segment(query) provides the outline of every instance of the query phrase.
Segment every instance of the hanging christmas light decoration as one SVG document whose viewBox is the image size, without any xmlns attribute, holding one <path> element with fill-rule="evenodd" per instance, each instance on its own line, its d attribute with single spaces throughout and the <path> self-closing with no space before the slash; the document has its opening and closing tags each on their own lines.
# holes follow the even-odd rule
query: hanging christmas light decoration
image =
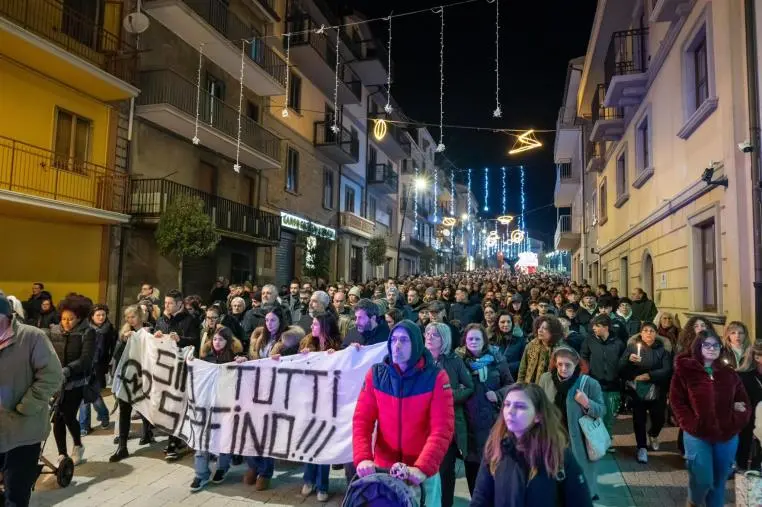
<svg viewBox="0 0 762 507">
<path fill-rule="evenodd" d="M 339 73 L 341 64 L 340 61 L 341 56 L 340 53 L 340 27 L 336 27 L 336 45 L 335 50 L 336 54 L 335 71 L 335 79 L 333 112 L 333 124 L 331 127 L 331 131 L 335 134 L 339 133 L 338 118 L 338 95 Z"/>
<path fill-rule="evenodd" d="M 455 192 L 455 187 L 454 172 L 451 168 L 450 175 L 450 198 L 451 196 L 450 203 L 450 216 L 453 217 L 455 216 L 456 206 L 455 197 L 456 193 Z"/>
<path fill-rule="evenodd" d="M 391 104 L 391 81 L 392 77 L 391 76 L 392 62 L 391 58 L 392 44 L 392 14 L 387 18 L 388 22 L 388 45 L 387 54 L 388 58 L 387 73 L 387 102 L 384 109 L 387 114 L 391 114 L 393 112 L 393 108 Z"/>
<path fill-rule="evenodd" d="M 506 213 L 506 169 L 503 165 L 503 167 L 501 167 L 502 179 L 502 214 L 505 215 Z"/>
<path fill-rule="evenodd" d="M 509 151 L 509 155 L 513 155 L 541 147 L 542 145 L 537 139 L 534 134 L 534 130 L 528 130 L 528 131 L 518 136 L 513 148 Z"/>
<path fill-rule="evenodd" d="M 471 210 L 471 192 L 472 174 L 472 170 L 473 169 L 469 168 L 467 174 L 467 208 L 466 213 L 469 220 L 469 229 L 472 229 L 470 218 Z"/>
<path fill-rule="evenodd" d="M 285 100 L 285 104 L 281 112 L 282 118 L 287 118 L 289 115 L 288 109 L 290 92 L 289 91 L 290 67 L 290 33 L 285 33 L 286 41 L 286 72 L 285 87 L 286 91 Z"/>
<path fill-rule="evenodd" d="M 415 176 L 413 185 L 414 187 L 414 233 L 417 234 L 418 232 L 418 209 L 419 187 L 419 171 L 418 167 L 415 167 Z"/>
<path fill-rule="evenodd" d="M 198 51 L 199 55 L 198 61 L 197 76 L 196 112 L 194 130 L 194 135 L 191 142 L 195 145 L 199 145 L 200 141 L 198 136 L 199 130 L 200 106 L 201 84 L 201 78 L 203 55 L 204 44 L 201 44 Z"/>
<path fill-rule="evenodd" d="M 489 186 L 488 173 L 488 169 L 486 166 L 484 169 L 484 208 L 483 208 L 485 212 L 489 211 L 488 203 L 489 195 Z"/>
<path fill-rule="evenodd" d="M 512 231 L 511 236 L 510 238 L 512 243 L 517 244 L 521 243 L 524 239 L 525 235 L 523 231 L 519 229 L 516 229 Z"/>
<path fill-rule="evenodd" d="M 438 144 L 435 151 L 440 153 L 445 151 L 445 145 L 443 139 L 443 110 L 444 88 L 444 75 L 443 71 L 444 53 L 444 8 L 440 7 L 438 11 L 441 17 L 440 40 L 440 135 Z"/>
<path fill-rule="evenodd" d="M 387 122 L 383 119 L 374 119 L 374 138 L 379 141 L 383 140 L 387 132 Z"/>
<path fill-rule="evenodd" d="M 496 107 L 493 113 L 493 117 L 500 118 L 502 114 L 500 103 L 500 77 L 499 73 L 500 67 L 499 51 L 500 43 L 500 32 L 499 15 L 500 17 L 499 4 L 500 0 L 493 0 L 496 5 L 496 41 L 495 64 L 495 79 L 496 77 L 495 96 Z"/>
<path fill-rule="evenodd" d="M 433 223 L 438 223 L 438 211 L 439 206 L 438 197 L 438 169 L 434 166 L 433 190 L 434 210 L 433 219 Z"/>
<path fill-rule="evenodd" d="M 525 170 L 523 164 L 520 168 L 520 183 L 521 205 L 520 229 L 522 233 L 522 238 L 523 240 L 525 229 L 525 208 L 526 204 L 525 185 Z"/>
<path fill-rule="evenodd" d="M 502 215 L 497 218 L 497 222 L 503 225 L 509 225 L 512 221 L 514 217 L 510 215 Z"/>
<path fill-rule="evenodd" d="M 245 63 L 245 55 L 246 41 L 242 41 L 240 74 L 239 81 L 240 86 L 239 93 L 238 122 L 236 153 L 236 161 L 233 168 L 236 173 L 240 173 L 241 166 L 240 163 L 240 149 L 241 143 L 242 121 L 243 86 Z"/>
</svg>

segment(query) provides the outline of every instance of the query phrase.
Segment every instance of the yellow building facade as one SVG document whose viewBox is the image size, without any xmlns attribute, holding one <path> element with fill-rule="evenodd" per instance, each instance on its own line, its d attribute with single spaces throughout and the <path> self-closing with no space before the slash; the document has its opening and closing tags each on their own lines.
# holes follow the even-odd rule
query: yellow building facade
<svg viewBox="0 0 762 507">
<path fill-rule="evenodd" d="M 0 264 L 0 287 L 5 293 L 24 298 L 30 293 L 32 283 L 40 281 L 58 299 L 69 292 L 81 293 L 97 301 L 104 301 L 107 288 L 110 226 L 127 223 L 127 174 L 115 167 L 119 105 L 138 94 L 138 90 L 131 84 L 136 54 L 121 36 L 121 4 L 93 1 L 89 12 L 76 12 L 58 0 L 0 1 L 0 184 L 0 227 L 6 239 Z"/>
<path fill-rule="evenodd" d="M 596 234 L 585 236 L 587 266 L 582 266 L 581 279 L 590 272 L 588 266 L 596 266 L 599 281 L 629 296 L 634 288 L 643 288 L 659 309 L 679 313 L 682 322 L 691 315 L 704 315 L 721 330 L 721 325 L 734 319 L 753 324 L 753 245 L 750 159 L 736 147 L 749 136 L 743 12 L 741 1 L 714 2 L 698 0 L 689 8 L 674 2 L 599 2 L 577 96 L 578 116 L 589 120 L 585 135 L 585 182 L 593 184 L 584 194 L 593 196 L 585 210 L 585 222 Z M 727 178 L 728 186 L 714 184 Z"/>
</svg>

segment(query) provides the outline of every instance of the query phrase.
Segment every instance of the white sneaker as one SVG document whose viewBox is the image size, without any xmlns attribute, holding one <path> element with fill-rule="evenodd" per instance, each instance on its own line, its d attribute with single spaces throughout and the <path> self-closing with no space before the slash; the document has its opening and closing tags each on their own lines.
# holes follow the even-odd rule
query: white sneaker
<svg viewBox="0 0 762 507">
<path fill-rule="evenodd" d="M 305 483 L 302 488 L 301 491 L 301 496 L 306 497 L 307 497 L 312 494 L 315 490 L 315 486 L 311 484 Z"/>
<path fill-rule="evenodd" d="M 647 464 L 648 460 L 647 449 L 645 448 L 639 448 L 637 452 L 637 460 L 638 462 L 643 464 Z"/>
<path fill-rule="evenodd" d="M 75 466 L 76 466 L 84 462 L 83 455 L 85 450 L 84 446 L 80 445 L 81 446 L 74 446 L 72 449 L 71 458 Z"/>
<path fill-rule="evenodd" d="M 658 437 L 653 437 L 649 436 L 648 438 L 650 447 L 654 451 L 659 451 L 660 445 L 660 443 Z"/>
<path fill-rule="evenodd" d="M 323 492 L 319 491 L 317 493 L 317 498 L 318 502 L 327 502 L 329 498 L 329 496 L 327 492 Z"/>
</svg>

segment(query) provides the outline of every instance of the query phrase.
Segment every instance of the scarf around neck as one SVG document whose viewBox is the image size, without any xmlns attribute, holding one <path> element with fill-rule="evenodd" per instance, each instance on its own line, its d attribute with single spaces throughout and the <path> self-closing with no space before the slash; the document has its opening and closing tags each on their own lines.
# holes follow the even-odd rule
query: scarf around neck
<svg viewBox="0 0 762 507">
<path fill-rule="evenodd" d="M 571 389 L 576 383 L 576 381 L 580 374 L 580 369 L 577 367 L 571 377 L 567 379 L 561 379 L 556 371 L 551 372 L 551 377 L 556 390 L 554 401 L 554 404 L 560 409 L 565 426 L 568 428 L 567 415 L 567 404 L 568 394 Z"/>
<path fill-rule="evenodd" d="M 476 374 L 478 374 L 479 380 L 482 383 L 486 381 L 487 377 L 488 369 L 489 365 L 495 362 L 495 358 L 493 354 L 488 351 L 478 358 L 474 358 L 469 361 L 469 366 L 472 371 Z"/>
</svg>

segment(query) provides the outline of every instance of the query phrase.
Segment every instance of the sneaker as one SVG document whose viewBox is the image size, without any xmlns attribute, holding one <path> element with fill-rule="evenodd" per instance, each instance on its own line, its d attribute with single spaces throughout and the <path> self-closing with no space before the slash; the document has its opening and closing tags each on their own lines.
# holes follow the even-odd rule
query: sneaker
<svg viewBox="0 0 762 507">
<path fill-rule="evenodd" d="M 255 484 L 255 491 L 264 491 L 268 489 L 269 489 L 270 482 L 270 478 L 266 478 L 259 476 L 261 477 L 257 477 Z"/>
<path fill-rule="evenodd" d="M 81 427 L 80 430 L 80 436 L 85 436 L 93 430 L 90 428 Z"/>
<path fill-rule="evenodd" d="M 83 456 L 85 447 L 81 445 L 77 446 L 75 445 L 72 450 L 71 456 L 74 465 L 76 466 L 84 462 Z"/>
<path fill-rule="evenodd" d="M 244 484 L 249 485 L 253 485 L 256 483 L 257 479 L 257 475 L 256 471 L 251 469 L 247 469 L 243 477 L 243 480 Z"/>
<path fill-rule="evenodd" d="M 168 449 L 165 455 L 165 460 L 169 462 L 178 460 L 179 459 L 179 455 L 177 451 L 173 449 Z"/>
<path fill-rule="evenodd" d="M 647 464 L 648 460 L 647 449 L 645 448 L 639 448 L 637 452 L 637 460 L 638 462 L 643 464 Z"/>
<path fill-rule="evenodd" d="M 311 484 L 305 483 L 302 488 L 301 491 L 301 496 L 306 497 L 310 496 L 315 490 L 315 486 Z"/>
<path fill-rule="evenodd" d="M 110 426 L 110 421 L 108 420 L 104 420 L 106 421 L 101 422 L 100 427 L 102 429 L 108 429 Z"/>
<path fill-rule="evenodd" d="M 206 480 L 203 480 L 197 477 L 191 482 L 190 488 L 191 492 L 197 492 L 204 488 L 208 483 L 210 481 Z"/>
<path fill-rule="evenodd" d="M 227 471 L 221 469 L 217 469 L 210 481 L 214 484 L 219 484 L 223 482 Z"/>
<path fill-rule="evenodd" d="M 328 493 L 327 492 L 319 491 L 317 493 L 317 498 L 318 502 L 327 502 L 329 497 Z"/>
<path fill-rule="evenodd" d="M 653 451 L 659 451 L 660 445 L 660 443 L 658 437 L 654 437 L 650 436 L 648 438 L 650 446 Z"/>
</svg>

